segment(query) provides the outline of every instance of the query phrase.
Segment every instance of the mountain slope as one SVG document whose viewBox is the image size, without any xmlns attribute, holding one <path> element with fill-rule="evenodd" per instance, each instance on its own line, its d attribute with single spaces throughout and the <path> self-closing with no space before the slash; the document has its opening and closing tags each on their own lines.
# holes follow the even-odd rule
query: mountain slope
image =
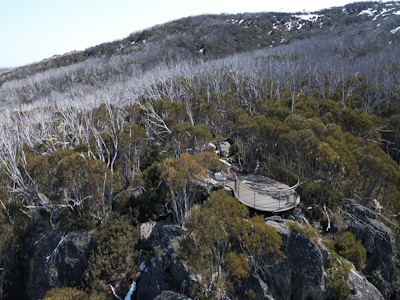
<svg viewBox="0 0 400 300">
<path fill-rule="evenodd" d="M 252 13 L 233 15 L 208 15 L 185 18 L 154 27 L 140 32 L 134 33 L 124 39 L 95 46 L 79 52 L 75 51 L 62 55 L 58 55 L 44 61 L 14 70 L 0 77 L 0 84 L 7 79 L 20 78 L 36 72 L 41 72 L 47 69 L 70 65 L 84 61 L 89 58 L 100 57 L 108 58 L 115 55 L 134 53 L 151 48 L 154 52 L 158 48 L 164 60 L 168 57 L 173 58 L 182 55 L 187 58 L 197 57 L 201 54 L 210 58 L 219 58 L 236 53 L 272 46 L 278 46 L 296 39 L 314 36 L 320 33 L 329 35 L 329 30 L 338 27 L 336 34 L 347 30 L 352 27 L 358 27 L 361 23 L 365 30 L 372 30 L 385 34 L 398 29 L 398 18 L 400 10 L 400 5 L 396 2 L 381 3 L 375 2 L 362 2 L 347 5 L 343 8 L 335 8 L 323 10 L 315 13 L 300 14 L 274 13 Z M 151 56 L 152 64 L 156 64 L 161 56 Z"/>
<path fill-rule="evenodd" d="M 104 86 L 106 81 L 110 79 L 122 82 L 141 77 L 143 73 L 155 75 L 154 69 L 161 69 L 180 62 L 194 64 L 207 62 L 237 53 L 260 49 L 264 49 L 265 57 L 280 52 L 292 57 L 305 55 L 312 58 L 316 56 L 326 60 L 360 58 L 364 60 L 366 56 L 384 57 L 391 66 L 399 39 L 399 33 L 394 31 L 399 25 L 399 7 L 396 2 L 383 4 L 368 2 L 348 5 L 344 8 L 335 8 L 308 15 L 276 14 L 271 13 L 238 15 L 202 16 L 175 21 L 134 34 L 123 40 L 104 44 L 83 51 L 65 55 L 39 63 L 7 71 L 0 75 L 0 90 L 1 100 L 7 103 L 30 103 L 34 100 L 46 98 L 48 100 L 50 93 L 64 92 L 71 86 L 81 86 L 87 89 L 97 85 Z M 297 41 L 297 46 L 289 46 Z M 343 61 L 344 66 L 349 62 Z"/>
</svg>

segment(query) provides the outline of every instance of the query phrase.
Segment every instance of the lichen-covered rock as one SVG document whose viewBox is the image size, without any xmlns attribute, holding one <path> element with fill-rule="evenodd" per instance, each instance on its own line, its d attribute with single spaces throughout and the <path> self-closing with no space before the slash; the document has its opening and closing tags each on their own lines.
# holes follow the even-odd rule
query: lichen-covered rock
<svg viewBox="0 0 400 300">
<path fill-rule="evenodd" d="M 162 226 L 166 224 L 166 222 L 164 221 L 157 222 L 153 221 L 149 221 L 151 222 L 144 223 L 140 225 L 140 238 L 138 246 L 141 249 L 149 250 L 152 248 L 152 244 L 154 241 L 155 235 Z"/>
<path fill-rule="evenodd" d="M 184 265 L 177 259 L 177 254 L 179 242 L 184 236 L 185 232 L 180 226 L 170 225 L 163 221 L 163 222 L 149 224 L 141 226 L 141 236 L 145 242 L 151 246 L 154 254 L 150 259 L 150 263 L 147 267 L 138 283 L 138 298 L 144 300 L 149 299 L 153 299 L 166 290 L 174 290 L 184 292 L 190 281 L 188 272 Z M 152 229 L 149 235 L 149 228 L 153 228 Z M 162 299 L 171 299 L 169 298 L 159 298 Z"/>
<path fill-rule="evenodd" d="M 167 250 L 171 247 L 172 243 L 177 241 L 178 240 L 182 239 L 185 232 L 181 227 L 173 225 L 163 225 L 154 235 L 154 240 L 153 245 L 156 246 L 160 247 L 163 251 Z"/>
<path fill-rule="evenodd" d="M 157 224 L 157 222 L 153 221 L 149 221 L 151 222 L 144 223 L 140 225 L 140 239 L 143 240 L 148 240 L 150 237 L 154 229 Z M 160 227 L 161 226 L 161 222 L 159 222 Z"/>
<path fill-rule="evenodd" d="M 286 257 L 278 264 L 270 268 L 268 274 L 265 278 L 271 293 L 278 299 L 322 299 L 325 292 L 323 257 L 319 247 L 308 237 L 299 232 L 293 230 L 285 223 L 273 221 L 267 221 L 267 225 L 274 227 L 281 236 L 284 244 L 284 250 Z"/>
<path fill-rule="evenodd" d="M 276 265 L 269 268 L 265 279 L 268 286 L 268 291 L 272 294 L 275 299 L 326 299 L 330 297 L 326 287 L 326 281 L 329 280 L 326 270 L 329 266 L 332 259 L 330 252 L 319 240 L 310 237 L 290 227 L 286 222 L 271 220 L 267 220 L 267 225 L 274 227 L 281 236 L 284 244 L 284 250 L 286 257 L 283 261 Z M 362 275 L 353 268 L 347 278 L 347 282 L 351 290 L 351 294 L 348 299 L 386 299 L 378 289 Z"/>
<path fill-rule="evenodd" d="M 39 236 L 33 238 L 31 247 L 27 262 L 27 271 L 25 275 L 25 285 L 30 299 L 39 299 L 43 298 L 46 292 L 53 287 L 67 287 L 79 282 L 83 273 L 87 266 L 90 253 L 94 246 L 93 238 L 91 232 L 82 230 L 71 232 L 67 234 L 54 231 L 47 227 L 45 227 Z"/>
<path fill-rule="evenodd" d="M 220 156 L 223 158 L 228 158 L 230 154 L 230 146 L 231 146 L 229 142 L 228 141 L 224 141 L 219 144 L 220 152 Z"/>
<path fill-rule="evenodd" d="M 353 269 L 350 272 L 347 282 L 351 290 L 351 294 L 348 298 L 348 300 L 384 300 L 384 298 L 377 288 L 364 277 Z"/>
<path fill-rule="evenodd" d="M 395 268 L 396 264 L 395 260 L 396 256 L 395 238 L 394 234 L 390 229 L 377 219 L 377 215 L 374 211 L 363 206 L 352 200 L 347 199 L 342 201 L 343 213 L 349 228 L 363 244 L 367 251 L 367 259 L 366 266 L 363 271 L 367 274 L 369 279 L 374 285 L 381 292 L 385 299 L 389 299 L 393 293 L 396 286 Z"/>
<path fill-rule="evenodd" d="M 189 298 L 184 295 L 180 294 L 170 291 L 165 291 L 163 292 L 155 298 L 153 299 L 156 300 L 189 300 L 192 298 Z"/>
</svg>

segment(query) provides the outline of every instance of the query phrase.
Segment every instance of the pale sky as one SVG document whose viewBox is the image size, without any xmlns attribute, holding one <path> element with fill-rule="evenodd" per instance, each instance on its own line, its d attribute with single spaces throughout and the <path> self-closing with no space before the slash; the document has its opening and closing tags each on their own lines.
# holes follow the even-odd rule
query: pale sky
<svg viewBox="0 0 400 300">
<path fill-rule="evenodd" d="M 173 20 L 189 16 L 209 13 L 216 14 L 227 13 L 281 11 L 286 12 L 313 11 L 325 8 L 344 5 L 353 1 L 349 0 L 280 0 L 274 1 L 266 0 L 109 0 L 0 0 L 0 68 L 18 66 L 39 61 L 57 54 L 63 54 L 75 50 L 83 50 L 92 46 L 126 37 L 131 33 Z"/>
</svg>

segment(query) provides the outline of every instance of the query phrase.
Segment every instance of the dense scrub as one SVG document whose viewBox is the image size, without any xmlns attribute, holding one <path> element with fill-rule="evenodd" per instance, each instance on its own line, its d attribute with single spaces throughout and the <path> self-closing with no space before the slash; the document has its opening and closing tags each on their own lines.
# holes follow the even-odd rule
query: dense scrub
<svg viewBox="0 0 400 300">
<path fill-rule="evenodd" d="M 195 198 L 195 181 L 207 177 L 207 170 L 217 170 L 223 168 L 212 152 L 203 152 L 209 142 L 216 142 L 229 138 L 234 141 L 231 154 L 233 162 L 250 172 L 260 161 L 264 167 L 278 164 L 298 174 L 304 183 L 299 190 L 303 205 L 317 207 L 307 215 L 314 221 L 326 222 L 323 206 L 333 211 L 338 207 L 340 199 L 344 197 L 356 198 L 365 206 L 377 200 L 382 206 L 381 215 L 395 226 L 399 221 L 394 212 L 399 211 L 400 171 L 398 166 L 382 142 L 383 134 L 393 135 L 389 120 L 394 117 L 363 113 L 355 108 L 343 108 L 336 101 L 311 98 L 303 95 L 297 99 L 292 112 L 290 98 L 278 100 L 256 101 L 250 106 L 236 101 L 233 88 L 215 102 L 202 103 L 203 95 L 199 92 L 198 103 L 173 102 L 165 99 L 119 108 L 107 104 L 84 114 L 71 110 L 56 114 L 61 117 L 47 124 L 47 135 L 40 130 L 40 126 L 30 123 L 37 128 L 32 132 L 43 136 L 28 135 L 30 139 L 41 138 L 40 142 L 24 141 L 21 136 L 11 145 L 2 142 L 5 155 L 2 160 L 2 229 L 3 250 L 2 263 L 12 271 L 12 252 L 24 241 L 14 237 L 22 236 L 32 218 L 47 219 L 55 229 L 66 232 L 80 228 L 98 231 L 98 254 L 94 254 L 82 284 L 97 291 L 110 292 L 101 280 L 108 283 L 124 281 L 126 286 L 138 263 L 137 254 L 121 252 L 132 248 L 136 241 L 126 237 L 139 222 L 151 219 L 164 211 L 164 204 L 173 210 L 175 220 L 183 226 L 189 221 Z M 257 263 L 256 254 L 231 252 L 226 247 L 222 257 L 213 259 L 216 271 L 223 266 L 230 278 L 224 279 L 224 288 L 236 293 L 248 271 L 247 263 Z M 335 238 L 334 250 L 362 268 L 365 252 L 346 244 L 352 242 L 350 238 Z M 113 238 L 113 248 L 107 243 L 113 230 L 129 230 L 120 234 L 125 239 Z M 238 249 L 256 246 L 255 242 L 241 238 L 235 235 L 235 239 L 243 244 Z M 209 285 L 218 289 L 218 281 L 204 283 L 204 293 L 210 294 Z M 18 120 L 31 114 L 15 112 L 10 115 L 10 120 Z M 206 218 L 197 214 L 208 208 L 205 204 L 188 225 Z M 114 273 L 121 277 L 116 265 L 129 272 L 120 278 L 111 279 Z M 203 258 L 192 256 L 199 261 L 192 265 L 201 269 Z M 113 266 L 114 260 L 123 257 L 128 260 Z M 107 255 L 108 266 L 96 255 Z M 169 189 L 161 189 L 160 181 L 164 179 Z M 113 216 L 114 212 L 121 214 L 120 221 Z M 101 246 L 104 233 L 107 237 L 106 244 Z M 202 225 L 196 223 L 192 230 L 198 230 Z M 217 215 L 215 220 L 229 220 Z M 199 243 L 204 246 L 211 245 L 208 241 Z M 217 208 L 211 208 L 212 213 L 218 214 Z M 385 132 L 379 132 L 384 123 Z M 70 127 L 66 127 L 67 115 Z M 192 125 L 191 118 L 198 120 Z M 224 242 L 216 237 L 217 243 Z M 72 126 L 79 126 L 75 132 Z M 23 126 L 19 122 L 13 126 Z M 223 207 L 234 207 L 230 204 Z"/>
</svg>

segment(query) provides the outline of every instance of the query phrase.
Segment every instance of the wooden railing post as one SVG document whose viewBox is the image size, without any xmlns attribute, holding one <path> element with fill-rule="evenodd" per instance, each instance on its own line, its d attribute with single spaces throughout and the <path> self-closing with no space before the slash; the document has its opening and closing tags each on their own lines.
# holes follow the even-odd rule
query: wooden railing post
<svg viewBox="0 0 400 300">
<path fill-rule="evenodd" d="M 278 192 L 279 206 L 280 209 L 281 207 L 281 193 L 279 190 Z"/>
</svg>

